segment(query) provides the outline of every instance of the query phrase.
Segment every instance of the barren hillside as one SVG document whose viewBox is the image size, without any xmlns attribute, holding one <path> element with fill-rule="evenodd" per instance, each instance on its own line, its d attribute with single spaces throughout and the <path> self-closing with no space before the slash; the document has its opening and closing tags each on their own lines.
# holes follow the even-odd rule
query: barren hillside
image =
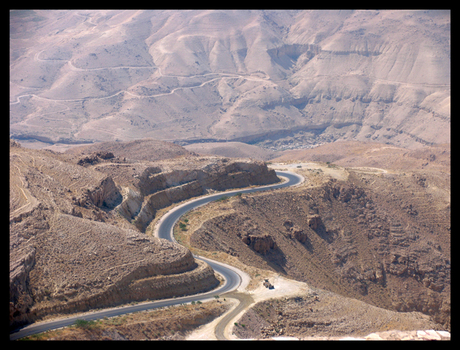
<svg viewBox="0 0 460 350">
<path fill-rule="evenodd" d="M 424 146 L 412 151 L 408 149 L 375 142 L 366 142 L 346 141 L 330 143 L 309 149 L 278 152 L 277 156 L 271 159 L 272 162 L 297 162 L 306 161 L 330 163 L 346 167 L 374 167 L 394 170 L 397 171 L 423 171 L 438 172 L 450 174 L 451 162 L 450 163 L 451 151 L 450 144 L 440 144 L 432 146 Z"/>
<path fill-rule="evenodd" d="M 279 322 L 291 334 L 309 337 L 313 330 L 330 337 L 336 332 L 351 333 L 359 327 L 356 314 L 366 313 L 369 331 L 385 330 L 390 323 L 401 328 L 438 326 L 450 331 L 451 253 L 451 153 L 450 146 L 451 110 L 451 10 L 10 10 L 10 52 L 10 327 L 55 315 L 135 301 L 183 295 L 211 289 L 219 282 L 210 266 L 195 259 L 190 250 L 212 254 L 252 269 L 301 281 L 320 293 L 321 301 L 288 298 L 283 305 L 260 303 L 241 318 L 245 322 L 254 317 L 261 326 L 249 334 L 247 329 L 234 330 L 240 335 L 260 338 L 276 335 Z M 215 191 L 279 182 L 274 169 L 296 170 L 307 179 L 301 186 L 281 191 L 236 196 L 193 212 L 180 238 L 186 247 L 151 237 L 151 230 L 161 214 L 181 201 Z M 196 310 L 198 319 L 220 314 L 225 308 L 218 306 L 212 310 Z M 311 308 L 317 312 L 314 320 L 308 312 Z M 175 330 L 179 321 L 170 320 Z"/>
<path fill-rule="evenodd" d="M 167 142 L 150 139 L 145 139 L 126 142 L 105 142 L 82 146 L 74 147 L 70 148 L 66 153 L 75 155 L 80 154 L 89 154 L 97 152 L 110 152 L 117 155 L 118 157 L 132 160 L 149 161 L 154 161 L 178 158 L 181 157 L 192 157 L 197 154 L 188 151 L 183 147 Z"/>
<path fill-rule="evenodd" d="M 432 321 L 429 317 L 418 312 L 406 312 L 402 313 L 384 309 L 350 298 L 322 290 L 312 290 L 311 292 L 289 298 L 281 298 L 264 301 L 253 306 L 237 323 L 234 328 L 234 333 L 238 338 L 247 339 L 269 339 L 275 337 L 291 337 L 308 340 L 369 339 L 402 340 L 418 340 L 419 329 L 439 329 L 440 325 Z M 441 340 L 441 336 L 437 335 L 437 339 Z"/>
<path fill-rule="evenodd" d="M 388 310 L 403 312 L 416 311 L 429 315 L 441 328 L 450 329 L 451 254 L 450 197 L 450 174 L 438 171 L 388 171 L 371 168 L 342 168 L 332 164 L 305 164 L 296 169 L 308 179 L 302 187 L 267 194 L 249 195 L 216 205 L 214 212 L 189 238 L 191 246 L 202 250 L 223 252 L 238 259 L 244 265 L 272 271 L 305 282 L 309 285 Z M 317 325 L 325 335 L 331 336 L 337 328 L 338 317 L 328 305 L 318 304 L 326 314 L 313 317 L 304 308 L 302 315 L 291 316 L 298 318 L 295 332 L 304 336 L 315 333 L 308 329 L 308 324 Z M 292 312 L 281 311 L 277 322 L 265 315 L 266 321 L 276 329 L 276 322 L 288 324 Z M 351 318 L 340 324 L 348 331 L 362 331 L 356 321 Z M 378 319 L 368 314 L 361 319 L 370 325 Z M 386 322 L 382 323 L 372 331 L 384 330 Z M 325 317 L 326 325 L 316 317 Z"/>
<path fill-rule="evenodd" d="M 268 160 L 277 156 L 278 152 L 271 151 L 258 146 L 248 144 L 241 142 L 210 142 L 206 143 L 194 143 L 184 146 L 185 149 L 204 155 L 212 155 L 236 158 L 249 158 L 261 160 Z"/>
<path fill-rule="evenodd" d="M 135 301 L 191 294 L 211 289 L 219 283 L 212 269 L 205 263 L 195 260 L 189 250 L 165 240 L 154 238 L 142 232 L 156 216 L 156 212 L 179 201 L 203 194 L 210 189 L 224 189 L 279 181 L 274 172 L 268 170 L 264 163 L 245 161 L 231 161 L 219 158 L 197 158 L 179 146 L 162 142 L 156 143 L 151 140 L 125 144 L 124 150 L 120 143 L 105 144 L 65 154 L 44 150 L 33 150 L 21 147 L 12 140 L 10 145 L 10 326 L 15 326 L 60 313 L 70 313 Z M 134 153 L 128 160 L 123 153 L 131 147 L 145 149 L 137 157 Z M 148 154 L 152 154 L 152 160 L 148 160 Z"/>
<path fill-rule="evenodd" d="M 450 11 L 374 10 L 343 11 L 227 10 L 163 10 L 28 10 L 10 12 L 10 135 L 16 139 L 71 143 L 94 141 L 133 140 L 147 137 L 159 140 L 175 140 L 183 143 L 211 140 L 249 142 L 277 150 L 303 147 L 339 140 L 377 141 L 410 148 L 450 141 Z"/>
</svg>

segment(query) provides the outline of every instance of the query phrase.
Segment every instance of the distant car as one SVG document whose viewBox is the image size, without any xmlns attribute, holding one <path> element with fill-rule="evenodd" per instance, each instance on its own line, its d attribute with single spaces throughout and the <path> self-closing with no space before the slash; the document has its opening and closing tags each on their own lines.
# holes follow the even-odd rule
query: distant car
<svg viewBox="0 0 460 350">
<path fill-rule="evenodd" d="M 274 286 L 267 280 L 269 279 L 265 279 L 263 283 L 263 287 L 264 286 L 269 289 L 274 289 Z"/>
</svg>

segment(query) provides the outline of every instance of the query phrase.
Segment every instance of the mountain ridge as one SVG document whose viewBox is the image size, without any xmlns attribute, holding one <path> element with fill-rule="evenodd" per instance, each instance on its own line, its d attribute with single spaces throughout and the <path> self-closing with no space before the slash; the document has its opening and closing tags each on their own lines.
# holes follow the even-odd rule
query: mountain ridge
<svg viewBox="0 0 460 350">
<path fill-rule="evenodd" d="M 127 141 L 146 137 L 161 140 L 186 142 L 203 139 L 252 142 L 267 147 L 279 148 L 287 133 L 294 135 L 305 145 L 342 140 L 377 141 L 410 148 L 450 141 L 450 11 L 394 10 L 322 11 L 247 10 L 136 11 L 108 10 L 40 11 L 10 12 L 10 135 L 14 138 L 45 139 L 52 142 L 87 142 L 120 140 Z"/>
</svg>

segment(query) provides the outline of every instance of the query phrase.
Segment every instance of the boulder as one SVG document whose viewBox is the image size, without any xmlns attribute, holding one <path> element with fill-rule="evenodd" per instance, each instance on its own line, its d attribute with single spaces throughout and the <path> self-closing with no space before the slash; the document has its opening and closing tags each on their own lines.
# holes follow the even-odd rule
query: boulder
<svg viewBox="0 0 460 350">
<path fill-rule="evenodd" d="M 320 216 L 318 215 L 309 215 L 307 219 L 308 224 L 313 230 L 317 230 L 322 224 L 322 221 Z"/>
</svg>

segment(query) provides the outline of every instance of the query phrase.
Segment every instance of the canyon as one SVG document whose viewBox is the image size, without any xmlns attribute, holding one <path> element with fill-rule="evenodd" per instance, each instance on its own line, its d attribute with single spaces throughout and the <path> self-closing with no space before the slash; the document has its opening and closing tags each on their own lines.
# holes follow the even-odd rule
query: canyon
<svg viewBox="0 0 460 350">
<path fill-rule="evenodd" d="M 51 332 L 41 339 L 220 339 L 223 335 L 229 339 L 340 339 L 347 336 L 363 339 L 450 339 L 451 321 L 451 68 L 451 10 L 128 10 L 10 10 L 9 190 L 9 244 L 10 330 L 39 321 L 130 303 L 189 295 L 212 290 L 223 280 L 199 255 L 237 267 L 249 279 L 243 289 L 210 302 L 168 308 Z M 298 186 L 258 193 L 230 195 L 189 212 L 180 219 L 174 230 L 175 243 L 154 236 L 155 226 L 165 213 L 187 200 L 217 192 L 280 183 L 275 171 L 287 171 L 299 174 L 306 180 Z M 241 314 L 224 327 L 220 322 L 240 301 Z"/>
<path fill-rule="evenodd" d="M 398 330 L 402 335 L 420 330 L 450 331 L 451 256 L 450 251 L 450 151 L 446 145 L 413 150 L 395 148 L 389 156 L 387 144 L 346 142 L 331 144 L 304 151 L 303 159 L 272 163 L 268 168 L 265 162 L 194 154 L 182 147 L 162 141 L 139 140 L 130 142 L 109 142 L 72 149 L 64 153 L 23 148 L 15 140 L 10 143 L 10 319 L 12 327 L 50 317 L 131 302 L 197 293 L 215 287 L 219 282 L 211 268 L 195 259 L 192 254 L 204 255 L 236 266 L 252 278 L 247 293 L 261 293 L 258 285 L 267 275 L 277 291 L 283 278 L 302 285 L 309 291 L 295 296 L 275 297 L 250 306 L 236 323 L 253 325 L 251 334 L 234 325 L 232 337 L 266 338 L 285 336 L 303 339 L 317 337 L 325 339 L 349 335 L 363 337 L 370 333 Z M 152 237 L 153 226 L 165 211 L 189 197 L 226 189 L 280 181 L 273 175 L 275 169 L 295 171 L 307 179 L 301 186 L 276 191 L 231 196 L 192 211 L 179 221 L 175 236 L 180 245 Z M 190 332 L 222 314 L 229 306 L 225 301 L 220 307 L 199 307 L 199 316 L 181 337 L 186 338 Z M 348 309 L 346 317 L 333 312 L 337 303 Z M 172 319 L 190 322 L 185 313 L 178 312 Z M 275 307 L 278 317 L 259 311 Z M 134 335 L 124 326 L 118 330 L 128 338 Z M 315 293 L 323 303 L 310 302 L 310 293 Z M 369 327 L 358 326 L 357 313 Z M 309 314 L 313 304 L 317 313 Z"/>
</svg>

